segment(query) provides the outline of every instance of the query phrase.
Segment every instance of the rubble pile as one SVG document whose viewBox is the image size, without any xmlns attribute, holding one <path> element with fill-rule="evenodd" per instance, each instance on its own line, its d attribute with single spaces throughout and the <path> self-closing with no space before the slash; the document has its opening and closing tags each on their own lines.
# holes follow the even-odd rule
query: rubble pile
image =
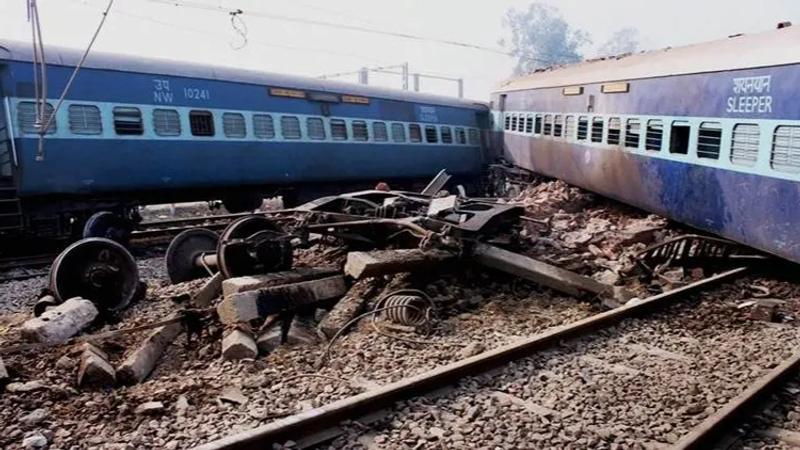
<svg viewBox="0 0 800 450">
<path fill-rule="evenodd" d="M 65 448 L 110 445 L 122 448 L 186 448 L 368 390 L 585 317 L 651 292 L 681 285 L 703 273 L 661 266 L 652 273 L 637 272 L 636 258 L 647 246 L 678 234 L 664 219 L 639 213 L 558 182 L 540 181 L 509 201 L 474 200 L 444 193 L 432 195 L 375 190 L 320 199 L 274 222 L 261 215 L 236 220 L 220 235 L 215 251 L 206 244 L 215 236 L 204 229 L 164 258 L 139 259 L 137 272 L 147 287 L 146 293 L 114 315 L 91 310 L 92 300 L 71 299 L 49 308 L 40 319 L 17 311 L 0 318 L 0 351 L 10 343 L 33 342 L 1 356 L 0 365 L 0 446 Z M 399 323 L 385 305 L 411 305 L 423 320 Z M 176 282 L 171 264 L 180 265 L 182 275 L 198 273 L 204 278 Z M 64 322 L 58 330 L 43 329 Z"/>
</svg>

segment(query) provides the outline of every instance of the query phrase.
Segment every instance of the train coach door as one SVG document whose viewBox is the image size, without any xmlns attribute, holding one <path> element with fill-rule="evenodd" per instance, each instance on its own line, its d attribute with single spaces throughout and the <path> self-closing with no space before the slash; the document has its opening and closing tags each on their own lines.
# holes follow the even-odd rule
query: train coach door
<svg viewBox="0 0 800 450">
<path fill-rule="evenodd" d="M 13 183 L 14 156 L 14 146 L 11 125 L 12 123 L 9 114 L 9 103 L 8 98 L 4 96 L 2 84 L 0 82 L 0 186 L 5 186 Z M 0 64 L 0 74 L 3 70 L 3 66 Z"/>
</svg>

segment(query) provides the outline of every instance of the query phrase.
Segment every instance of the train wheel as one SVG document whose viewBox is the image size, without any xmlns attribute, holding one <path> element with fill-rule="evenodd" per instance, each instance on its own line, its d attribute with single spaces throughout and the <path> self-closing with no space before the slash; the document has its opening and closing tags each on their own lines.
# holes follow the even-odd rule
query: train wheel
<svg viewBox="0 0 800 450">
<path fill-rule="evenodd" d="M 290 269 L 293 261 L 292 248 L 290 241 L 290 236 L 283 232 L 270 220 L 262 216 L 246 216 L 230 224 L 222 234 L 217 249 L 217 259 L 220 271 L 227 278 L 265 273 Z"/>
<path fill-rule="evenodd" d="M 216 272 L 216 267 L 206 267 L 197 263 L 198 258 L 206 254 L 216 253 L 220 235 L 212 231 L 205 229 L 191 229 L 178 234 L 171 242 L 167 250 L 165 258 L 169 278 L 173 284 L 199 279 L 210 275 L 209 271 Z"/>
<path fill-rule="evenodd" d="M 136 295 L 139 287 L 138 267 L 132 255 L 122 245 L 109 239 L 101 238 L 89 238 L 74 243 L 65 249 L 55 260 L 50 270 L 50 288 L 59 303 L 74 297 L 82 297 L 95 303 L 99 309 L 110 312 L 116 312 L 126 307 Z"/>
<path fill-rule="evenodd" d="M 132 226 L 128 221 L 109 211 L 102 211 L 96 213 L 89 217 L 84 226 L 82 236 L 84 239 L 89 238 L 104 238 L 112 240 L 126 246 L 132 230 Z"/>
</svg>

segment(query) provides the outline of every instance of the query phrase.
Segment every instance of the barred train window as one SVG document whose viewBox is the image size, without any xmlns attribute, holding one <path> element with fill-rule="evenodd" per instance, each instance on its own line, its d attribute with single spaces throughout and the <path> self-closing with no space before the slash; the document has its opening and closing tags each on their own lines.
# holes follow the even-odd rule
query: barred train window
<svg viewBox="0 0 800 450">
<path fill-rule="evenodd" d="M 253 117 L 253 131 L 256 138 L 263 139 L 274 139 L 275 137 L 274 121 L 271 115 L 261 114 L 255 114 Z"/>
<path fill-rule="evenodd" d="M 565 121 L 565 125 L 564 136 L 566 139 L 570 139 L 574 138 L 576 130 L 576 120 L 574 116 L 567 116 Z"/>
<path fill-rule="evenodd" d="M 456 143 L 460 145 L 464 145 L 467 144 L 467 139 L 465 129 L 460 127 L 455 128 Z"/>
<path fill-rule="evenodd" d="M 422 141 L 422 135 L 420 125 L 416 124 L 410 124 L 409 127 L 409 137 L 411 142 L 417 143 Z"/>
<path fill-rule="evenodd" d="M 468 132 L 469 140 L 469 144 L 473 146 L 479 146 L 480 144 L 480 136 L 478 130 L 473 128 L 470 128 Z"/>
<path fill-rule="evenodd" d="M 281 134 L 284 139 L 293 139 L 291 140 L 301 139 L 301 132 L 299 118 L 294 116 L 281 116 Z"/>
<path fill-rule="evenodd" d="M 518 129 L 518 116 L 517 114 L 513 114 L 512 118 L 511 127 L 511 131 L 517 131 Z"/>
<path fill-rule="evenodd" d="M 153 112 L 153 125 L 156 135 L 161 136 L 179 136 L 181 133 L 181 128 L 180 115 L 176 110 L 166 109 L 155 109 Z"/>
<path fill-rule="evenodd" d="M 141 111 L 139 108 L 131 107 L 115 107 L 113 110 L 113 116 L 115 132 L 119 135 L 141 135 L 144 131 Z"/>
<path fill-rule="evenodd" d="M 452 144 L 453 142 L 453 137 L 452 130 L 450 127 L 444 126 L 442 127 L 441 128 L 441 137 L 442 143 L 447 144 Z"/>
<path fill-rule="evenodd" d="M 597 143 L 602 142 L 603 138 L 604 119 L 600 117 L 595 117 L 592 122 L 591 141 Z"/>
<path fill-rule="evenodd" d="M 619 145 L 621 137 L 621 118 L 610 118 L 608 125 L 608 130 L 607 143 L 611 145 Z"/>
<path fill-rule="evenodd" d="M 756 124 L 738 124 L 733 128 L 732 139 L 731 154 L 730 159 L 732 163 L 737 165 L 752 166 L 756 165 L 760 138 L 760 127 Z"/>
<path fill-rule="evenodd" d="M 552 131 L 553 116 L 551 115 L 545 115 L 544 120 L 544 129 L 543 134 L 546 135 L 551 135 Z"/>
<path fill-rule="evenodd" d="M 189 115 L 191 133 L 195 136 L 214 136 L 215 132 L 214 126 L 213 115 L 210 111 L 192 110 Z"/>
<path fill-rule="evenodd" d="M 72 134 L 91 135 L 98 135 L 102 133 L 101 113 L 98 107 L 91 105 L 81 105 L 73 104 L 68 109 L 69 127 Z"/>
<path fill-rule="evenodd" d="M 17 104 L 18 114 L 18 124 L 23 133 L 30 134 L 34 134 L 38 133 L 36 126 L 36 104 L 33 102 L 21 102 Z M 46 102 L 44 110 L 44 123 L 53 114 L 54 108 L 52 104 Z M 55 119 L 50 122 L 46 134 L 52 134 L 56 132 L 57 128 L 56 120 Z"/>
<path fill-rule="evenodd" d="M 554 128 L 553 133 L 554 137 L 561 137 L 563 132 L 563 116 L 559 115 L 555 116 Z"/>
<path fill-rule="evenodd" d="M 689 145 L 690 141 L 691 127 L 688 122 L 674 121 L 672 124 L 670 136 L 670 146 L 669 151 L 673 154 L 688 154 Z"/>
<path fill-rule="evenodd" d="M 368 141 L 369 139 L 367 124 L 365 121 L 359 121 L 353 121 L 352 123 L 353 139 L 356 141 Z"/>
<path fill-rule="evenodd" d="M 543 125 L 542 115 L 538 114 L 537 114 L 535 118 L 534 134 L 541 134 L 542 132 L 542 123 Z"/>
<path fill-rule="evenodd" d="M 641 137 L 641 122 L 637 119 L 629 119 L 626 124 L 625 143 L 625 147 L 630 148 L 638 149 L 640 143 Z"/>
<path fill-rule="evenodd" d="M 392 138 L 393 142 L 397 142 L 401 143 L 406 141 L 405 128 L 404 124 L 398 123 L 393 123 L 391 128 L 392 132 Z"/>
<path fill-rule="evenodd" d="M 792 173 L 800 173 L 800 127 L 796 126 L 779 126 L 775 130 L 771 156 L 771 164 L 772 168 L 778 171 Z"/>
<path fill-rule="evenodd" d="M 720 123 L 707 122 L 703 122 L 700 126 L 698 134 L 697 155 L 699 158 L 718 159 L 720 154 L 722 133 L 722 127 Z"/>
<path fill-rule="evenodd" d="M 529 134 L 533 132 L 533 117 L 532 115 L 528 115 L 525 120 L 525 133 Z"/>
<path fill-rule="evenodd" d="M 231 138 L 242 138 L 246 137 L 246 130 L 245 119 L 243 115 L 239 113 L 223 113 L 223 131 L 225 136 Z"/>
<path fill-rule="evenodd" d="M 345 121 L 341 119 L 331 119 L 330 122 L 331 136 L 333 140 L 348 140 L 348 133 L 347 126 Z"/>
<path fill-rule="evenodd" d="M 431 143 L 437 143 L 438 141 L 438 132 L 436 127 L 434 126 L 426 126 L 425 128 L 425 132 L 426 142 Z"/>
<path fill-rule="evenodd" d="M 505 117 L 504 129 L 506 130 L 510 130 L 511 119 L 511 115 L 510 114 L 506 114 Z"/>
<path fill-rule="evenodd" d="M 383 122 L 373 122 L 373 139 L 377 142 L 384 142 L 388 141 L 388 132 L 386 124 Z"/>
<path fill-rule="evenodd" d="M 578 121 L 577 136 L 577 140 L 582 141 L 587 140 L 588 134 L 588 117 L 579 117 Z"/>
<path fill-rule="evenodd" d="M 326 133 L 323 119 L 311 117 L 312 118 L 307 118 L 306 123 L 308 137 L 313 140 L 322 140 L 326 139 Z"/>
<path fill-rule="evenodd" d="M 659 151 L 661 150 L 663 135 L 663 125 L 661 120 L 649 120 L 647 124 L 647 128 L 645 142 L 645 146 L 646 150 L 655 151 Z"/>
</svg>

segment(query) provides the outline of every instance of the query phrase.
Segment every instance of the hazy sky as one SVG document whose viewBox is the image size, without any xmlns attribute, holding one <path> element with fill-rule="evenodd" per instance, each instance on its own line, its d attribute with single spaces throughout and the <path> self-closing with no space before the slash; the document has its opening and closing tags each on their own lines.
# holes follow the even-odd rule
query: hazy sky
<svg viewBox="0 0 800 450">
<path fill-rule="evenodd" d="M 257 17 L 261 13 L 305 18 L 464 42 L 495 48 L 503 35 L 502 18 L 509 7 L 525 8 L 529 0 L 394 0 L 175 0 L 181 3 L 242 10 L 249 43 L 243 48 L 235 51 L 241 40 L 232 27 L 227 11 L 180 7 L 151 0 L 117 0 L 94 48 L 98 50 L 313 76 L 355 70 L 363 66 L 391 65 L 409 61 L 411 70 L 464 78 L 466 97 L 485 100 L 496 83 L 509 76 L 514 63 L 509 57 L 489 52 Z M 771 29 L 781 20 L 790 20 L 800 27 L 800 0 L 672 0 L 668 2 L 636 0 L 606 0 L 602 2 L 583 0 L 544 0 L 549 4 L 558 7 L 570 24 L 589 32 L 594 42 L 585 52 L 588 57 L 618 29 L 631 26 L 640 29 L 646 48 L 659 48 L 721 38 L 737 33 L 751 33 Z M 100 19 L 106 0 L 38 0 L 45 44 L 84 48 Z M 26 16 L 25 0 L 0 0 L 0 45 L 7 39 L 30 41 L 30 28 Z M 456 95 L 455 84 L 423 80 L 422 91 Z M 400 80 L 388 76 L 372 76 L 371 83 L 400 88 Z M 355 81 L 355 76 L 341 79 Z"/>
</svg>

